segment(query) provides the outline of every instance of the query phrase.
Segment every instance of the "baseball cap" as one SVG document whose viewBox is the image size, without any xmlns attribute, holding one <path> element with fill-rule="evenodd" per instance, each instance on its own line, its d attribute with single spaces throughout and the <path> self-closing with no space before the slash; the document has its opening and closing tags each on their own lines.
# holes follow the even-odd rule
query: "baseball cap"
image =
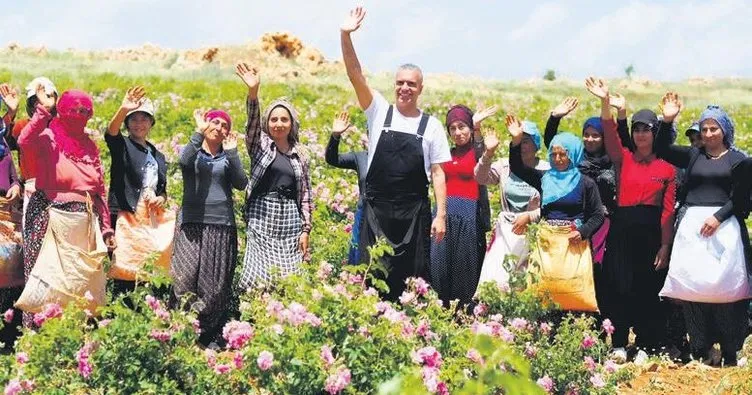
<svg viewBox="0 0 752 395">
<path fill-rule="evenodd" d="M 126 119 L 131 115 L 138 112 L 142 112 L 150 116 L 152 120 L 152 123 L 155 123 L 155 111 L 154 106 L 151 100 L 145 97 L 142 104 L 137 108 L 128 112 L 126 116 Z"/>
<path fill-rule="evenodd" d="M 632 117 L 631 124 L 642 123 L 648 125 L 651 129 L 657 127 L 658 123 L 658 119 L 655 113 L 648 109 L 642 109 L 635 113 Z"/>
<path fill-rule="evenodd" d="M 46 77 L 36 77 L 25 87 L 27 99 L 28 99 L 36 95 L 37 87 L 42 84 L 47 94 L 58 94 L 57 89 L 52 81 Z"/>
</svg>

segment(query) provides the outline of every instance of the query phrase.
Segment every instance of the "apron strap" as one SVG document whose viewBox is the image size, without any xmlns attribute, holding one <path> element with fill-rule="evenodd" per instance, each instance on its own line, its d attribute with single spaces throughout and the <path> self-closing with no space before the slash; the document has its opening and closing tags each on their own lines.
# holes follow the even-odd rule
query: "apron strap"
<svg viewBox="0 0 752 395">
<path fill-rule="evenodd" d="M 391 126 L 393 114 L 393 105 L 390 105 L 387 111 L 383 127 L 385 129 L 389 129 Z"/>
<path fill-rule="evenodd" d="M 418 129 L 417 134 L 420 138 L 422 138 L 426 130 L 428 121 L 429 120 L 429 116 L 424 112 L 422 115 L 419 125 Z"/>
</svg>

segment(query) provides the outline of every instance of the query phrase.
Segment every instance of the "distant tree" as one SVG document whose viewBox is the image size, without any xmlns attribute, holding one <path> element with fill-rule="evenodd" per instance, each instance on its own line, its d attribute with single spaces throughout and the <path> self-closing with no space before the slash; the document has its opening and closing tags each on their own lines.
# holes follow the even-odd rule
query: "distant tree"
<svg viewBox="0 0 752 395">
<path fill-rule="evenodd" d="M 556 78 L 555 70 L 551 69 L 548 69 L 545 74 L 543 78 L 545 80 L 550 81 L 554 81 Z"/>
<path fill-rule="evenodd" d="M 628 79 L 632 79 L 632 77 L 635 71 L 634 66 L 631 64 L 625 68 L 625 73 Z"/>
</svg>

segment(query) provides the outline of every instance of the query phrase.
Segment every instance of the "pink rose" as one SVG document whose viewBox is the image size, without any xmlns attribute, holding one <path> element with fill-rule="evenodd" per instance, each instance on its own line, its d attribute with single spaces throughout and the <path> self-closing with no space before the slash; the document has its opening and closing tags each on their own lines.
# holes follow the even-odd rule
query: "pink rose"
<svg viewBox="0 0 752 395">
<path fill-rule="evenodd" d="M 10 308 L 4 312 L 3 316 L 4 320 L 6 323 L 10 323 L 13 320 L 14 316 L 14 312 L 13 308 Z"/>
<path fill-rule="evenodd" d="M 547 375 L 545 375 L 537 380 L 536 383 L 548 393 L 553 393 L 554 387 L 554 383 L 552 379 Z"/>
<path fill-rule="evenodd" d="M 262 351 L 259 355 L 257 359 L 257 364 L 259 368 L 263 371 L 269 370 L 272 366 L 274 359 L 274 357 L 272 353 L 267 351 Z"/>
<path fill-rule="evenodd" d="M 328 377 L 325 382 L 325 391 L 331 395 L 338 394 L 348 386 L 351 382 L 351 372 L 346 368 L 341 368 L 336 372 Z"/>
<path fill-rule="evenodd" d="M 22 364 L 24 364 L 28 362 L 29 361 L 29 357 L 27 353 L 23 352 L 20 352 L 16 354 L 16 359 L 17 363 Z"/>
<path fill-rule="evenodd" d="M 590 379 L 591 384 L 596 388 L 602 388 L 606 386 L 606 384 L 603 378 L 600 374 L 594 374 Z"/>
<path fill-rule="evenodd" d="M 233 359 L 233 363 L 236 369 L 242 369 L 244 365 L 244 357 L 242 353 L 238 351 L 239 352 L 235 352 Z"/>
<path fill-rule="evenodd" d="M 484 361 L 481 355 L 477 349 L 472 348 L 466 353 L 466 357 L 475 363 L 482 365 L 484 364 Z"/>
<path fill-rule="evenodd" d="M 231 369 L 231 366 L 228 364 L 216 364 L 214 367 L 214 369 L 215 373 L 219 374 L 221 374 L 219 375 L 228 373 Z"/>
<path fill-rule="evenodd" d="M 254 334 L 254 330 L 250 323 L 242 321 L 233 320 L 226 324 L 223 329 L 223 337 L 227 342 L 227 347 L 231 349 L 239 349 L 245 346 L 249 340 L 253 338 Z"/>
<path fill-rule="evenodd" d="M 582 341 L 581 345 L 583 349 L 588 349 L 592 347 L 596 344 L 596 339 L 594 338 L 589 334 L 585 334 L 585 335 Z"/>
<path fill-rule="evenodd" d="M 331 348 L 327 345 L 323 345 L 321 348 L 320 354 L 320 358 L 324 364 L 324 367 L 327 369 L 332 365 L 334 364 L 335 360 L 334 356 L 333 356 Z"/>
<path fill-rule="evenodd" d="M 596 363 L 592 357 L 588 356 L 584 357 L 584 364 L 587 370 L 591 373 L 595 371 L 596 367 Z"/>
<path fill-rule="evenodd" d="M 4 394 L 7 395 L 15 395 L 19 394 L 24 390 L 22 386 L 20 381 L 18 379 L 14 378 L 9 381 L 6 385 L 4 390 Z"/>
<path fill-rule="evenodd" d="M 613 334 L 615 330 L 615 328 L 612 324 L 611 320 L 609 319 L 605 319 L 602 324 L 602 329 L 609 335 Z"/>
</svg>

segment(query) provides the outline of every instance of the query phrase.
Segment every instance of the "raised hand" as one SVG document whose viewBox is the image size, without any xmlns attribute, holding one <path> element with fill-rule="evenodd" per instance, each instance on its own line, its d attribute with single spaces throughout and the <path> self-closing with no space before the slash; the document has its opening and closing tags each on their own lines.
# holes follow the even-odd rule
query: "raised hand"
<svg viewBox="0 0 752 395">
<path fill-rule="evenodd" d="M 36 96 L 39 104 L 40 104 L 46 108 L 51 108 L 55 106 L 55 98 L 54 93 L 47 93 L 45 88 L 43 84 L 39 84 L 36 89 Z"/>
<path fill-rule="evenodd" d="M 610 105 L 619 111 L 625 111 L 626 109 L 626 100 L 624 96 L 620 94 L 616 93 L 609 93 L 610 101 Z"/>
<path fill-rule="evenodd" d="M 495 130 L 488 130 L 483 133 L 484 137 L 483 141 L 484 141 L 486 152 L 486 157 L 493 157 L 494 154 L 500 143 L 497 134 Z"/>
<path fill-rule="evenodd" d="M 494 105 L 475 112 L 472 118 L 473 126 L 476 130 L 484 120 L 496 114 L 498 110 L 498 105 Z"/>
<path fill-rule="evenodd" d="M 260 84 L 260 77 L 258 68 L 252 67 L 246 63 L 238 63 L 236 66 L 236 73 L 247 86 L 251 89 L 257 89 Z"/>
<path fill-rule="evenodd" d="M 4 84 L 0 84 L 0 96 L 7 106 L 10 111 L 14 113 L 18 110 L 19 101 L 18 94 L 16 90 L 7 84 L 3 83 Z"/>
<path fill-rule="evenodd" d="M 671 123 L 680 112 L 683 106 L 683 104 L 678 94 L 669 90 L 663 97 L 661 101 L 661 104 L 664 122 Z"/>
<path fill-rule="evenodd" d="M 606 81 L 599 78 L 597 79 L 591 76 L 585 80 L 585 85 L 588 91 L 598 98 L 603 99 L 607 99 L 609 96 L 609 89 Z"/>
<path fill-rule="evenodd" d="M 332 134 L 339 136 L 350 128 L 352 125 L 350 122 L 349 114 L 346 112 L 340 112 L 335 118 L 332 125 Z"/>
<path fill-rule="evenodd" d="M 121 108 L 125 110 L 130 111 L 134 110 L 138 108 L 142 105 L 145 100 L 145 96 L 146 92 L 142 86 L 131 87 L 131 88 L 127 90 L 126 94 L 121 104 Z"/>
<path fill-rule="evenodd" d="M 362 7 L 356 7 L 355 9 L 351 10 L 349 14 L 343 22 L 340 28 L 343 33 L 350 33 L 356 31 L 361 25 L 366 13 L 365 9 Z"/>
<path fill-rule="evenodd" d="M 238 140 L 238 133 L 234 131 L 230 131 L 225 137 L 222 142 L 223 151 L 224 150 L 236 149 L 238 144 L 237 142 Z"/>
<path fill-rule="evenodd" d="M 553 117 L 560 118 L 565 116 L 572 112 L 578 105 L 579 103 L 578 99 L 570 96 L 566 98 L 552 110 L 551 114 Z"/>
<path fill-rule="evenodd" d="M 205 111 L 201 109 L 196 109 L 193 114 L 195 123 L 196 123 L 197 129 L 201 134 L 205 133 L 208 128 L 209 128 L 210 124 L 205 118 L 204 113 L 205 115 Z"/>
<path fill-rule="evenodd" d="M 512 114 L 507 114 L 505 118 L 505 123 L 508 130 L 512 138 L 514 145 L 518 145 L 521 141 L 523 136 L 524 131 L 524 127 L 522 122 L 519 118 Z"/>
</svg>

